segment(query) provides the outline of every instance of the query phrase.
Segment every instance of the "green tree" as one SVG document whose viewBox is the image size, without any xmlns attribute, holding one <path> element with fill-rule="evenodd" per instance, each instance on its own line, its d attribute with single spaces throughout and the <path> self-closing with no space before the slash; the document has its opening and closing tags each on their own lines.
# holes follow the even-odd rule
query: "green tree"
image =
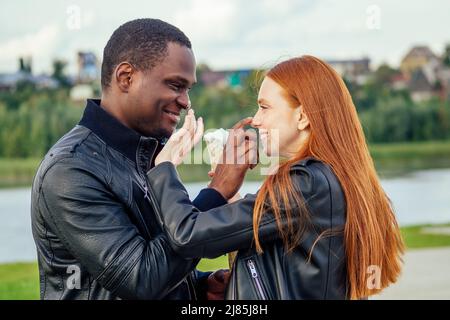
<svg viewBox="0 0 450 320">
<path fill-rule="evenodd" d="M 450 67 L 450 43 L 446 45 L 445 50 L 442 57 L 443 64 L 449 67 Z"/>
<path fill-rule="evenodd" d="M 67 65 L 67 62 L 63 60 L 59 59 L 55 59 L 53 62 L 53 68 L 52 77 L 56 80 L 57 80 L 61 87 L 68 87 L 70 86 L 70 82 L 68 78 L 65 73 L 65 69 Z"/>
</svg>

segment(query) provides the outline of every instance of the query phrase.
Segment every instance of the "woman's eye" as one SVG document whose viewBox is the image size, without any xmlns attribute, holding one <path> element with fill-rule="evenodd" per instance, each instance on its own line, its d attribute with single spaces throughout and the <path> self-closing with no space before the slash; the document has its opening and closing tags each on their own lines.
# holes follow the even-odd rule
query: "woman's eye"
<svg viewBox="0 0 450 320">
<path fill-rule="evenodd" d="M 269 108 L 265 106 L 260 106 L 260 108 L 264 110 Z"/>
</svg>

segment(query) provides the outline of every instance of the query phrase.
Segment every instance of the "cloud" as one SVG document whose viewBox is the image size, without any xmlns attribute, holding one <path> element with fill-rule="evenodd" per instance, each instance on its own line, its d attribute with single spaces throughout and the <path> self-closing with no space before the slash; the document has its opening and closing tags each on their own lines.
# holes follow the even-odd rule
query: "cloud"
<svg viewBox="0 0 450 320">
<path fill-rule="evenodd" d="M 0 56 L 0 70 L 13 72 L 17 70 L 17 65 L 11 65 L 11 61 L 17 61 L 18 57 L 23 56 L 31 56 L 33 60 L 33 66 L 37 69 L 47 69 L 48 57 L 53 55 L 58 46 L 58 43 L 61 38 L 60 28 L 59 30 L 56 25 L 47 25 L 36 31 L 17 38 L 12 39 L 0 45 L 0 52 L 3 52 Z"/>
<path fill-rule="evenodd" d="M 32 53 L 35 70 L 51 69 L 51 60 L 56 57 L 67 59 L 69 63 L 68 70 L 76 71 L 76 50 L 92 50 L 100 56 L 108 38 L 119 25 L 131 19 L 142 17 L 160 18 L 176 25 L 190 37 L 198 61 L 207 63 L 214 68 L 257 67 L 287 57 L 308 53 L 324 58 L 357 58 L 367 55 L 375 62 L 387 61 L 396 65 L 411 46 L 417 43 L 428 45 L 439 54 L 442 50 L 444 43 L 449 42 L 450 38 L 446 30 L 450 29 L 450 21 L 447 16 L 450 9 L 449 0 L 410 1 L 370 0 L 353 1 L 349 0 L 229 0 L 225 1 L 191 0 L 180 1 L 176 0 L 128 0 L 127 6 L 104 0 L 79 0 L 63 2 L 49 0 L 34 8 L 32 1 L 25 5 L 20 2 L 8 3 L 5 11 L 0 12 L 0 26 L 4 31 L 0 36 L 0 72 L 16 70 L 17 57 L 24 53 Z M 74 3 L 81 8 L 81 29 L 71 31 L 67 26 L 67 8 Z M 367 8 L 372 5 L 379 6 L 381 15 L 380 29 L 372 30 L 367 27 Z"/>
<path fill-rule="evenodd" d="M 184 8 L 179 9 L 174 15 L 174 24 L 190 37 L 192 41 L 200 46 L 206 44 L 213 44 L 217 42 L 223 43 L 235 40 L 236 33 L 238 33 L 235 22 L 238 12 L 238 3 L 232 0 L 216 2 L 208 0 L 193 0 L 192 4 L 188 5 Z"/>
</svg>

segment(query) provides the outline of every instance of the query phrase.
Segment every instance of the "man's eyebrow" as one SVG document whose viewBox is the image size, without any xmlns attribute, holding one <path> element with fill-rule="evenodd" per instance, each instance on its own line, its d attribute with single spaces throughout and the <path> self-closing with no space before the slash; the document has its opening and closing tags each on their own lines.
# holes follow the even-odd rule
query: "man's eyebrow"
<svg viewBox="0 0 450 320">
<path fill-rule="evenodd" d="M 177 81 L 182 83 L 183 85 L 187 86 L 191 83 L 188 80 L 182 77 L 178 76 L 173 76 L 175 77 L 170 77 L 166 80 L 169 81 Z M 192 86 L 196 84 L 196 82 L 194 82 L 190 85 Z"/>
</svg>

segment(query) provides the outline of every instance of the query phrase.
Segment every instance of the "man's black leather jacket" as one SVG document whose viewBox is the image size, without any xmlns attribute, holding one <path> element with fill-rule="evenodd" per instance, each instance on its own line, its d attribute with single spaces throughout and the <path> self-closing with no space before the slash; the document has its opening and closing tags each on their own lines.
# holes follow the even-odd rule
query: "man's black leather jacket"
<svg viewBox="0 0 450 320">
<path fill-rule="evenodd" d="M 291 167 L 291 179 L 296 189 L 305 199 L 311 222 L 301 242 L 292 252 L 288 253 L 280 239 L 274 215 L 269 212 L 263 216 L 259 231 L 260 238 L 263 242 L 263 253 L 259 255 L 251 244 L 253 237 L 253 211 L 256 195 L 249 194 L 239 201 L 207 211 L 200 210 L 190 202 L 186 192 L 179 180 L 174 166 L 168 162 L 163 162 L 149 171 L 151 197 L 165 210 L 156 210 L 162 221 L 173 248 L 182 255 L 189 258 L 206 257 L 212 258 L 239 249 L 232 271 L 225 299 L 347 299 L 347 279 L 343 232 L 346 219 L 346 203 L 342 189 L 336 177 L 329 166 L 313 158 L 305 158 Z M 281 219 L 280 224 L 286 226 L 287 219 Z"/>
<path fill-rule="evenodd" d="M 160 145 L 156 139 L 143 137 L 123 125 L 99 106 L 99 101 L 89 100 L 83 116 L 79 124 L 57 142 L 46 155 L 37 172 L 33 183 L 31 213 L 33 234 L 38 254 L 41 299 L 195 299 L 204 293 L 205 275 L 194 270 L 198 260 L 186 259 L 173 251 L 154 212 L 148 191 L 148 178 L 146 174 Z M 227 203 L 216 190 L 204 189 L 194 201 L 198 207 L 205 210 Z"/>
</svg>

